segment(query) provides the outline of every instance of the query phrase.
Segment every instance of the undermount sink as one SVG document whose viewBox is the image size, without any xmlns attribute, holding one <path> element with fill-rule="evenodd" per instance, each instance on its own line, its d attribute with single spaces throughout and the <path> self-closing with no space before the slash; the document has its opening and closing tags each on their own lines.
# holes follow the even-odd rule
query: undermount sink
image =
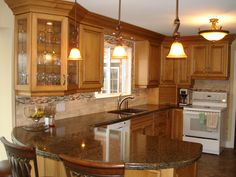
<svg viewBox="0 0 236 177">
<path fill-rule="evenodd" d="M 131 115 L 143 112 L 147 111 L 142 109 L 129 108 L 128 109 L 114 110 L 108 112 L 108 113 L 119 114 L 124 114 Z"/>
</svg>

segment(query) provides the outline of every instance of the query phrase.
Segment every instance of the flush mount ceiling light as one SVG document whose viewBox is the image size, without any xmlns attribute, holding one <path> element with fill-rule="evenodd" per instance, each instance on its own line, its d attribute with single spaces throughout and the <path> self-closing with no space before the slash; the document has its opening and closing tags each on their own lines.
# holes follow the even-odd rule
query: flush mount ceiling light
<svg viewBox="0 0 236 177">
<path fill-rule="evenodd" d="M 200 30 L 199 28 L 199 35 L 203 36 L 206 39 L 210 41 L 217 41 L 223 39 L 225 36 L 229 34 L 229 31 L 223 30 L 222 31 L 222 27 L 217 27 L 218 19 L 216 18 L 212 18 L 210 19 L 211 27 L 209 30 Z"/>
<path fill-rule="evenodd" d="M 77 39 L 79 34 L 77 26 L 76 18 L 76 14 L 77 4 L 76 0 L 75 1 L 75 9 L 74 16 L 75 28 L 73 37 L 74 37 L 75 42 L 75 46 L 71 49 L 68 59 L 71 60 L 76 60 L 74 61 L 82 60 L 81 53 L 78 46 L 78 41 Z"/>
<path fill-rule="evenodd" d="M 187 56 L 184 51 L 183 45 L 178 40 L 180 36 L 180 32 L 179 34 L 178 30 L 180 26 L 180 21 L 178 15 L 178 10 L 179 2 L 180 1 L 176 0 L 176 19 L 174 21 L 174 25 L 176 25 L 175 29 L 173 33 L 174 42 L 172 43 L 169 54 L 168 53 L 167 58 L 187 58 Z"/>
<path fill-rule="evenodd" d="M 116 39 L 116 46 L 114 50 L 112 55 L 112 59 L 126 59 L 128 58 L 125 48 L 123 44 L 123 39 L 121 35 L 121 20 L 120 22 L 121 14 L 121 0 L 119 0 L 119 9 L 118 20 L 118 24 L 116 28 L 117 32 Z"/>
</svg>

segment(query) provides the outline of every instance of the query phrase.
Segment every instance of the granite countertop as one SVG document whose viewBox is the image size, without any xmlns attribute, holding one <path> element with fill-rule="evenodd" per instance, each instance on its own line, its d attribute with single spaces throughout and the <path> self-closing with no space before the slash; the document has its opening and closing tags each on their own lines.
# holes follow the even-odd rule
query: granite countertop
<svg viewBox="0 0 236 177">
<path fill-rule="evenodd" d="M 128 169 L 150 169 L 173 168 L 177 168 L 191 164 L 200 158 L 202 150 L 201 144 L 180 141 L 171 139 L 145 135 L 123 131 L 111 130 L 107 133 L 108 129 L 100 125 L 105 125 L 131 119 L 134 115 L 125 115 L 121 116 L 114 114 L 103 112 L 104 113 L 99 113 L 60 120 L 56 121 L 56 127 L 48 129 L 43 132 L 32 132 L 24 130 L 22 127 L 17 127 L 13 129 L 12 135 L 13 141 L 19 144 L 34 146 L 37 148 L 37 154 L 57 160 L 59 160 L 58 154 L 65 154 L 87 160 L 108 162 L 125 163 L 125 167 Z M 146 111 L 137 115 L 141 115 L 157 111 L 173 108 L 172 106 L 164 105 L 141 105 L 134 108 L 145 109 Z"/>
</svg>

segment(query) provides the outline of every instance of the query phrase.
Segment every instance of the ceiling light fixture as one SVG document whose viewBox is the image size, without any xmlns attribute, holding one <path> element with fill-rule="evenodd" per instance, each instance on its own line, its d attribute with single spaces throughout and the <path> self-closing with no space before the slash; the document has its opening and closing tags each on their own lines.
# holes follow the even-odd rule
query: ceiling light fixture
<svg viewBox="0 0 236 177">
<path fill-rule="evenodd" d="M 119 0 L 119 9 L 118 20 L 118 24 L 116 28 L 117 32 L 116 39 L 116 47 L 115 47 L 112 55 L 112 59 L 126 59 L 128 58 L 125 48 L 123 44 L 123 39 L 121 35 L 121 20 L 120 22 L 121 14 L 121 0 Z"/>
<path fill-rule="evenodd" d="M 176 19 L 174 21 L 174 25 L 176 25 L 175 29 L 173 33 L 174 42 L 172 43 L 168 56 L 167 54 L 167 58 L 187 58 L 187 56 L 184 51 L 183 45 L 178 40 L 180 36 L 180 32 L 179 34 L 178 30 L 180 26 L 180 21 L 178 15 L 178 10 L 179 2 L 180 1 L 176 0 Z"/>
<path fill-rule="evenodd" d="M 79 34 L 77 26 L 76 15 L 77 4 L 76 0 L 75 1 L 75 5 L 74 20 L 75 24 L 74 35 L 73 35 L 75 42 L 75 46 L 71 49 L 68 59 L 71 60 L 76 60 L 74 61 L 82 60 L 81 53 L 78 46 L 78 36 Z"/>
<path fill-rule="evenodd" d="M 222 39 L 227 35 L 229 34 L 229 31 L 225 30 L 222 30 L 222 25 L 221 27 L 217 27 L 218 19 L 216 18 L 212 18 L 210 19 L 211 27 L 209 30 L 200 30 L 199 28 L 199 35 L 200 35 L 206 39 L 210 41 L 217 41 Z"/>
</svg>

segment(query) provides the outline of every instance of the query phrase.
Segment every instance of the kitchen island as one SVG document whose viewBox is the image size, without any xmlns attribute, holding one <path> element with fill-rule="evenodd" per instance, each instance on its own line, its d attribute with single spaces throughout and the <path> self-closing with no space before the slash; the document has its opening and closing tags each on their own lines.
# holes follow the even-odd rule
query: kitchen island
<svg viewBox="0 0 236 177">
<path fill-rule="evenodd" d="M 172 140 L 168 138 L 155 136 L 149 136 L 138 133 L 132 133 L 126 130 L 126 131 L 107 129 L 108 125 L 126 120 L 132 119 L 135 115 L 120 115 L 108 113 L 97 113 L 88 115 L 60 120 L 56 121 L 56 127 L 40 132 L 30 132 L 25 130 L 21 127 L 14 128 L 12 134 L 13 141 L 19 144 L 35 146 L 37 149 L 39 163 L 40 175 L 48 175 L 58 177 L 65 177 L 65 174 L 63 166 L 58 156 L 60 154 L 65 154 L 82 159 L 90 161 L 113 162 L 125 164 L 125 176 L 143 176 L 147 175 L 152 176 L 169 177 L 176 176 L 181 177 L 187 174 L 190 177 L 196 177 L 197 160 L 201 157 L 202 148 L 201 144 L 180 141 L 176 140 Z M 161 106 L 148 105 L 139 107 L 146 110 L 143 114 L 151 112 L 170 108 L 170 106 Z"/>
</svg>

